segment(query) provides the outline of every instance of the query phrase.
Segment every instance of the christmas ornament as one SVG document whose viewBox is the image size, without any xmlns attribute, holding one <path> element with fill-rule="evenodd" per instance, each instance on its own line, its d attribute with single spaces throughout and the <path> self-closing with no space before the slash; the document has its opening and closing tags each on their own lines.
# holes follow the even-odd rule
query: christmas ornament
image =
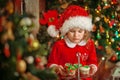
<svg viewBox="0 0 120 80">
<path fill-rule="evenodd" d="M 45 69 L 45 65 L 47 64 L 47 58 L 44 56 L 40 56 L 36 58 L 39 58 L 34 60 L 37 60 L 35 61 L 36 65 L 36 69 L 37 68 L 42 70 Z"/>
<path fill-rule="evenodd" d="M 106 29 L 106 39 L 109 39 L 110 38 L 109 33 L 108 29 L 107 31 Z"/>
<path fill-rule="evenodd" d="M 32 24 L 32 20 L 28 17 L 24 17 L 26 18 L 22 18 L 20 22 L 20 26 L 31 26 Z"/>
<path fill-rule="evenodd" d="M 101 7 L 99 3 L 97 9 L 97 10 L 101 11 Z"/>
<path fill-rule="evenodd" d="M 111 62 L 116 62 L 117 60 L 117 55 L 112 55 L 110 59 Z"/>
<path fill-rule="evenodd" d="M 9 40 L 14 40 L 15 39 L 13 33 L 11 29 L 10 28 L 7 32 L 7 36 Z"/>
<path fill-rule="evenodd" d="M 27 41 L 29 45 L 32 45 L 33 39 L 34 41 L 34 37 L 31 33 L 30 36 L 29 36 Z"/>
<path fill-rule="evenodd" d="M 104 4 L 103 9 L 107 9 L 111 6 L 110 5 L 107 0 L 103 0 Z"/>
<path fill-rule="evenodd" d="M 30 44 L 28 47 L 28 49 L 30 52 L 36 50 L 40 48 L 40 45 L 38 40 L 36 39 L 33 40 L 29 39 L 30 41 L 29 45 Z"/>
<path fill-rule="evenodd" d="M 20 61 L 22 58 L 22 53 L 23 53 L 21 48 L 20 47 L 16 49 L 16 52 L 17 56 L 16 54 L 17 58 L 17 61 Z"/>
<path fill-rule="evenodd" d="M 33 42 L 31 48 L 32 46 L 33 50 L 37 50 L 40 46 L 39 42 L 36 38 Z"/>
<path fill-rule="evenodd" d="M 16 67 L 17 71 L 20 73 L 24 73 L 26 71 L 27 67 L 26 62 L 23 60 L 21 60 L 17 62 Z"/>
<path fill-rule="evenodd" d="M 41 58 L 40 57 L 36 57 L 35 60 L 36 65 L 37 65 L 41 62 Z"/>
<path fill-rule="evenodd" d="M 17 54 L 17 61 L 21 60 L 22 59 L 22 55 L 21 52 L 18 51 Z"/>
<path fill-rule="evenodd" d="M 104 47 L 99 45 L 97 48 L 99 49 L 97 50 L 103 50 L 104 48 Z"/>
<path fill-rule="evenodd" d="M 100 14 L 100 11 L 96 9 L 95 10 L 97 14 Z"/>
<path fill-rule="evenodd" d="M 120 47 L 118 47 L 117 50 L 120 51 Z"/>
<path fill-rule="evenodd" d="M 41 56 L 41 60 L 40 64 L 45 65 L 47 64 L 47 58 L 45 56 Z"/>
<path fill-rule="evenodd" d="M 115 20 L 114 19 L 109 22 L 109 27 L 112 28 L 115 23 Z"/>
<path fill-rule="evenodd" d="M 26 60 L 28 64 L 32 64 L 34 61 L 34 60 L 33 56 L 29 56 L 24 59 Z"/>
<path fill-rule="evenodd" d="M 101 39 L 100 31 L 98 29 L 97 33 L 97 37 L 96 35 L 97 39 Z"/>
<path fill-rule="evenodd" d="M 10 44 L 6 43 L 4 49 L 4 53 L 5 57 L 8 57 L 6 58 L 10 57 L 10 52 L 9 45 Z"/>
<path fill-rule="evenodd" d="M 116 3 L 117 5 L 117 0 L 111 0 L 111 4 L 115 5 Z"/>
<path fill-rule="evenodd" d="M 101 24 L 100 27 L 100 33 L 104 33 L 105 31 L 103 27 L 102 26 Z"/>
<path fill-rule="evenodd" d="M 94 23 L 92 31 L 95 32 L 97 28 L 95 24 Z"/>
<path fill-rule="evenodd" d="M 3 35 L 3 39 L 7 40 L 14 40 L 14 36 L 12 28 L 13 28 L 13 23 L 10 21 L 5 21 L 4 26 L 5 31 Z M 5 39 L 5 38 L 6 38 L 7 39 Z"/>
<path fill-rule="evenodd" d="M 100 17 L 96 17 L 95 19 L 95 23 L 96 22 L 100 21 Z"/>
<path fill-rule="evenodd" d="M 115 31 L 115 34 L 116 38 L 119 38 L 118 33 L 119 35 L 118 31 Z"/>
</svg>

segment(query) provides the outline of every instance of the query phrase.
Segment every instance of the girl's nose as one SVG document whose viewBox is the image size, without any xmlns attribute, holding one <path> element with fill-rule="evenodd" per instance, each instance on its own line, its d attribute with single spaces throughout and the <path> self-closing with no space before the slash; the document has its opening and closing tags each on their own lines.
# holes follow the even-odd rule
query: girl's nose
<svg viewBox="0 0 120 80">
<path fill-rule="evenodd" d="M 76 32 L 75 31 L 74 36 L 78 36 L 78 32 Z"/>
</svg>

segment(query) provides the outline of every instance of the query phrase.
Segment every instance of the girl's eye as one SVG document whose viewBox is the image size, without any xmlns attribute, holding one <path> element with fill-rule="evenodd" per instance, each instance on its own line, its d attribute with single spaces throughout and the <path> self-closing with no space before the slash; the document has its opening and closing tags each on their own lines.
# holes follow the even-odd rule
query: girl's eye
<svg viewBox="0 0 120 80">
<path fill-rule="evenodd" d="M 81 29 L 77 32 L 81 33 L 84 32 L 84 31 L 85 30 Z"/>
<path fill-rule="evenodd" d="M 85 30 L 82 29 L 72 29 L 68 32 L 75 33 L 76 32 L 81 33 Z"/>
<path fill-rule="evenodd" d="M 76 32 L 74 30 L 70 30 L 70 32 Z"/>
<path fill-rule="evenodd" d="M 80 33 L 84 30 L 80 30 L 78 32 Z"/>
</svg>

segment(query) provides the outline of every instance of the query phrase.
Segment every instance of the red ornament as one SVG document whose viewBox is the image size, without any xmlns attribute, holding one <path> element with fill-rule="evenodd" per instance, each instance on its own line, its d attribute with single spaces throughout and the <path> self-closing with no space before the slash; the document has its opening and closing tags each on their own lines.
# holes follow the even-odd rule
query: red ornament
<svg viewBox="0 0 120 80">
<path fill-rule="evenodd" d="M 114 55 L 110 58 L 110 61 L 114 62 L 117 61 L 117 57 L 118 56 Z"/>
<path fill-rule="evenodd" d="M 17 53 L 17 61 L 20 61 L 22 58 L 21 53 Z"/>
<path fill-rule="evenodd" d="M 98 5 L 97 10 L 101 11 L 101 7 L 102 6 Z"/>
<path fill-rule="evenodd" d="M 10 57 L 10 53 L 9 46 L 6 42 L 4 49 L 4 54 L 7 58 Z"/>
<path fill-rule="evenodd" d="M 20 49 L 17 49 L 17 50 L 16 54 L 17 52 L 16 58 L 17 56 L 17 61 L 20 61 L 22 58 L 22 54 Z"/>
<path fill-rule="evenodd" d="M 116 48 L 120 51 L 120 47 Z"/>
<path fill-rule="evenodd" d="M 41 62 L 41 58 L 40 57 L 36 57 L 35 59 L 35 63 L 38 64 Z"/>
<path fill-rule="evenodd" d="M 103 50 L 103 46 L 99 46 L 97 47 L 99 50 Z"/>
<path fill-rule="evenodd" d="M 92 31 L 95 32 L 97 28 L 96 25 L 93 25 L 93 27 Z"/>
<path fill-rule="evenodd" d="M 109 24 L 109 27 L 112 28 L 115 22 L 115 20 L 111 20 Z"/>
<path fill-rule="evenodd" d="M 111 3 L 112 4 L 117 4 L 117 0 L 112 0 Z"/>
<path fill-rule="evenodd" d="M 100 27 L 100 32 L 103 33 L 106 31 L 104 29 L 101 25 Z"/>
<path fill-rule="evenodd" d="M 33 40 L 30 38 L 28 38 L 28 44 L 31 45 Z"/>
</svg>

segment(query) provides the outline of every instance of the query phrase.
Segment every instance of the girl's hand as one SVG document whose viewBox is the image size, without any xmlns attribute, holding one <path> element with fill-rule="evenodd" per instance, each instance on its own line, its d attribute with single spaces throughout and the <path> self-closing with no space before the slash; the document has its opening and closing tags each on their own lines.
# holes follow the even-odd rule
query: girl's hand
<svg viewBox="0 0 120 80">
<path fill-rule="evenodd" d="M 71 72 L 73 73 L 67 71 L 64 67 L 60 65 L 59 67 L 59 71 L 58 69 L 60 75 L 62 79 L 70 79 L 68 80 L 75 78 L 76 77 L 75 73 L 77 72 L 75 71 Z"/>
<path fill-rule="evenodd" d="M 54 65 L 54 69 L 56 73 L 57 75 L 58 73 L 58 77 L 59 76 L 63 79 L 70 79 L 75 78 L 76 75 L 74 74 L 70 74 L 63 66 L 59 65 L 55 66 Z"/>
<path fill-rule="evenodd" d="M 90 74 L 91 76 L 95 74 L 97 70 L 97 67 L 94 65 L 90 65 Z"/>
<path fill-rule="evenodd" d="M 67 74 L 63 66 L 59 65 L 57 67 L 56 65 L 56 70 L 55 70 L 57 74 L 61 75 L 62 76 L 67 76 Z"/>
</svg>

